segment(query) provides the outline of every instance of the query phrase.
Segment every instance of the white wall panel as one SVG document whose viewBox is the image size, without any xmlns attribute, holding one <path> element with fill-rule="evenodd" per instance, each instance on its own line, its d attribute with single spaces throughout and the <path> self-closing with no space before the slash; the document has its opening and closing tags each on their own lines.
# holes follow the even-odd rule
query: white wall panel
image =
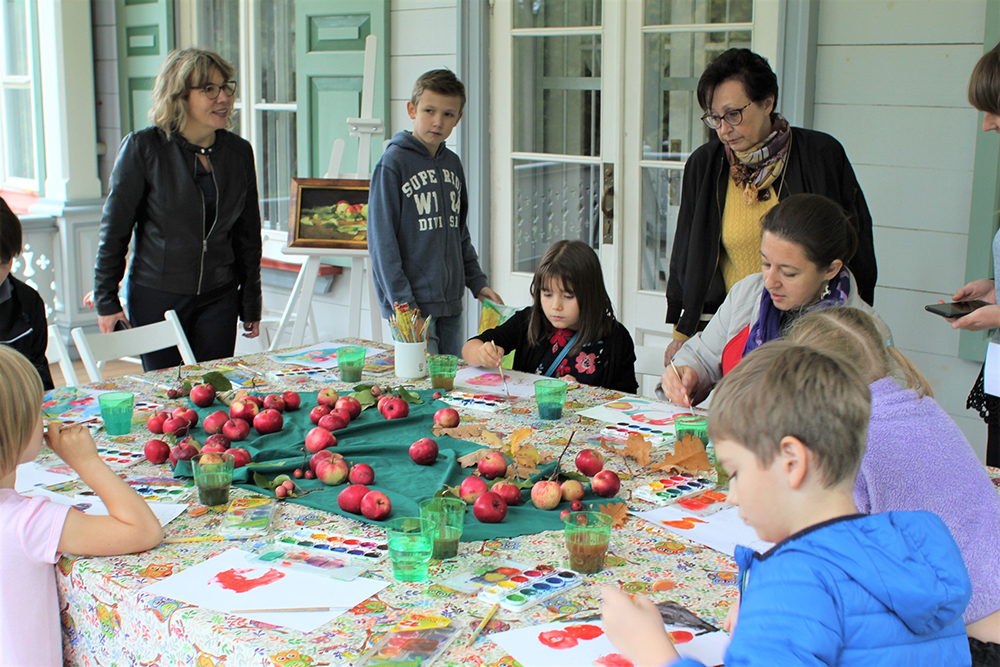
<svg viewBox="0 0 1000 667">
<path fill-rule="evenodd" d="M 854 169 L 867 201 L 874 223 L 884 227 L 900 227 L 939 232 L 964 234 L 968 232 L 972 186 L 972 171 L 869 166 L 854 162 Z"/>
<path fill-rule="evenodd" d="M 887 287 L 936 293 L 952 293 L 965 283 L 965 257 L 968 240 L 966 235 L 880 227 L 875 226 L 874 237 L 878 267 L 878 284 Z"/>
<path fill-rule="evenodd" d="M 983 43 L 983 26 L 986 2 L 982 0 L 825 0 L 820 4 L 818 44 L 904 44 Z"/>
<path fill-rule="evenodd" d="M 881 286 L 876 289 L 875 300 L 877 312 L 889 326 L 893 334 L 893 341 L 897 348 L 945 356 L 954 356 L 958 354 L 959 333 L 951 328 L 950 323 L 943 318 L 924 310 L 925 305 L 935 303 L 940 299 L 948 300 L 954 292 L 944 293 L 897 289 Z"/>
<path fill-rule="evenodd" d="M 457 55 L 454 53 L 441 55 L 399 56 L 393 54 L 390 58 L 390 99 L 395 100 L 409 100 L 413 85 L 417 78 L 425 72 L 432 69 L 447 68 L 455 71 L 457 67 Z"/>
<path fill-rule="evenodd" d="M 457 50 L 457 8 L 430 9 L 415 11 L 392 11 L 390 15 L 391 24 L 390 39 L 392 56 L 456 54 Z"/>
<path fill-rule="evenodd" d="M 447 7 L 457 7 L 457 0 L 391 0 L 390 7 L 392 12 Z"/>
</svg>

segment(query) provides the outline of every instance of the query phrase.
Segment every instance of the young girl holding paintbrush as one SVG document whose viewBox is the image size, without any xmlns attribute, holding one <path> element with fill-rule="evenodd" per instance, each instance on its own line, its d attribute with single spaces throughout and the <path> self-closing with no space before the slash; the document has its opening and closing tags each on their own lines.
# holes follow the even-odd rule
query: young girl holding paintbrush
<svg viewBox="0 0 1000 667">
<path fill-rule="evenodd" d="M 549 247 L 536 270 L 531 287 L 533 305 L 518 312 L 506 322 L 471 339 L 463 346 L 462 357 L 470 365 L 496 369 L 506 351 L 515 350 L 513 368 L 518 371 L 534 373 L 624 392 L 635 393 L 638 387 L 634 369 L 635 353 L 632 339 L 625 327 L 615 319 L 610 299 L 604 286 L 600 263 L 595 252 L 583 242 L 563 240 Z"/>
<path fill-rule="evenodd" d="M 43 389 L 39 376 L 29 361 L 14 349 L 0 345 L 0 545 L 0 665 L 62 665 L 62 640 L 54 564 L 63 552 L 89 556 L 119 555 L 154 548 L 162 539 L 162 528 L 147 504 L 98 457 L 96 444 L 85 426 L 63 427 L 54 422 L 45 435 L 41 415 Z M 66 505 L 52 503 L 41 497 L 24 497 L 15 491 L 16 465 L 35 459 L 45 441 L 106 504 L 109 516 L 88 516 Z"/>
</svg>

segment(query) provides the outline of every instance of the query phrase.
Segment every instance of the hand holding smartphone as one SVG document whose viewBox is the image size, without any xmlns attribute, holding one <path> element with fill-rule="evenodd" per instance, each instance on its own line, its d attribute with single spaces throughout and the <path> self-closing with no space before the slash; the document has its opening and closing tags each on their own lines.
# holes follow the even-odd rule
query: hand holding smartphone
<svg viewBox="0 0 1000 667">
<path fill-rule="evenodd" d="M 972 300 L 948 303 L 938 303 L 925 306 L 925 310 L 941 316 L 947 319 L 955 319 L 968 314 L 982 307 L 992 305 L 987 302 L 982 300 Z"/>
<path fill-rule="evenodd" d="M 119 319 L 115 323 L 114 327 L 114 331 L 124 331 L 130 329 L 129 324 L 124 320 Z"/>
</svg>

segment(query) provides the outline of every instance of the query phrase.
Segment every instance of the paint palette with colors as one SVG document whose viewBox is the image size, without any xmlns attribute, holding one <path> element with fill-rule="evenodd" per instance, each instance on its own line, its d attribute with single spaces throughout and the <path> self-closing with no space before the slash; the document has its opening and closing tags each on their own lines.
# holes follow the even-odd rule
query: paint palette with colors
<svg viewBox="0 0 1000 667">
<path fill-rule="evenodd" d="M 385 558 L 388 553 L 388 545 L 386 541 L 377 539 L 338 534 L 332 534 L 308 528 L 304 528 L 290 533 L 286 533 L 278 537 L 277 544 L 293 546 L 299 549 L 309 551 L 317 555 L 324 555 L 333 558 L 349 560 L 359 564 L 374 564 Z"/>
<path fill-rule="evenodd" d="M 701 494 L 714 488 L 716 484 L 709 479 L 702 477 L 697 478 L 679 474 L 656 480 L 634 490 L 631 497 L 651 502 L 658 505 L 667 505 L 672 504 L 684 498 Z"/>
<path fill-rule="evenodd" d="M 538 568 L 524 571 L 494 585 L 482 589 L 477 596 L 480 601 L 489 604 L 498 604 L 503 608 L 512 612 L 519 612 L 527 608 L 564 594 L 568 589 L 578 586 L 582 583 L 582 576 L 574 571 L 566 569 L 557 569 L 550 566 L 538 566 Z"/>
<path fill-rule="evenodd" d="M 311 549 L 304 549 L 287 543 L 275 542 L 257 551 L 249 561 L 255 564 L 282 567 L 296 570 L 310 575 L 327 577 L 343 581 L 352 581 L 366 571 L 365 567 L 355 564 L 351 559 L 335 557 L 331 554 L 320 554 Z"/>
<path fill-rule="evenodd" d="M 486 394 L 476 394 L 457 391 L 451 391 L 440 399 L 443 402 L 457 408 L 466 408 L 478 410 L 486 412 L 494 412 L 505 409 L 510 408 L 510 403 L 506 398 L 494 395 Z"/>
<path fill-rule="evenodd" d="M 232 500 L 228 506 L 220 528 L 220 534 L 227 539 L 240 539 L 258 536 L 267 534 L 277 508 L 277 501 L 273 499 L 259 498 L 237 498 Z"/>
<path fill-rule="evenodd" d="M 455 639 L 461 630 L 459 626 L 452 624 L 448 618 L 440 616 L 413 614 L 408 614 L 405 618 L 390 629 L 375 646 L 356 663 L 358 667 L 391 665 L 411 667 L 423 667 L 432 664 L 447 648 Z"/>
<path fill-rule="evenodd" d="M 669 440 L 673 440 L 673 433 L 656 427 L 648 426 L 627 422 L 620 422 L 603 427 L 600 436 L 608 439 L 625 442 L 628 436 L 633 433 L 640 435 L 649 440 L 654 446 L 666 443 Z"/>
</svg>

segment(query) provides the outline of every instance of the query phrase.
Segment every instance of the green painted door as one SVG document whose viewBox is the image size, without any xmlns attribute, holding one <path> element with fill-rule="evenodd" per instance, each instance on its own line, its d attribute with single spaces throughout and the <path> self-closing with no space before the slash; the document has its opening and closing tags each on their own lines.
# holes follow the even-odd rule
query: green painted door
<svg viewBox="0 0 1000 667">
<path fill-rule="evenodd" d="M 168 52 L 174 48 L 173 13 L 173 0 L 116 0 L 116 16 L 118 51 L 119 91 L 122 135 L 146 127 L 150 124 L 147 116 L 153 85 L 158 68 Z"/>
<path fill-rule="evenodd" d="M 358 138 L 350 137 L 346 119 L 360 116 L 363 76 L 365 41 L 369 34 L 378 38 L 373 115 L 388 124 L 389 26 L 389 2 L 385 0 L 372 0 L 362 3 L 352 0 L 296 0 L 296 96 L 298 107 L 297 135 L 299 177 L 321 177 L 326 173 L 334 140 L 341 137 L 346 143 L 341 172 L 356 172 L 357 165 Z M 382 137 L 376 137 L 371 146 L 371 166 L 375 164 L 382 152 Z"/>
</svg>

